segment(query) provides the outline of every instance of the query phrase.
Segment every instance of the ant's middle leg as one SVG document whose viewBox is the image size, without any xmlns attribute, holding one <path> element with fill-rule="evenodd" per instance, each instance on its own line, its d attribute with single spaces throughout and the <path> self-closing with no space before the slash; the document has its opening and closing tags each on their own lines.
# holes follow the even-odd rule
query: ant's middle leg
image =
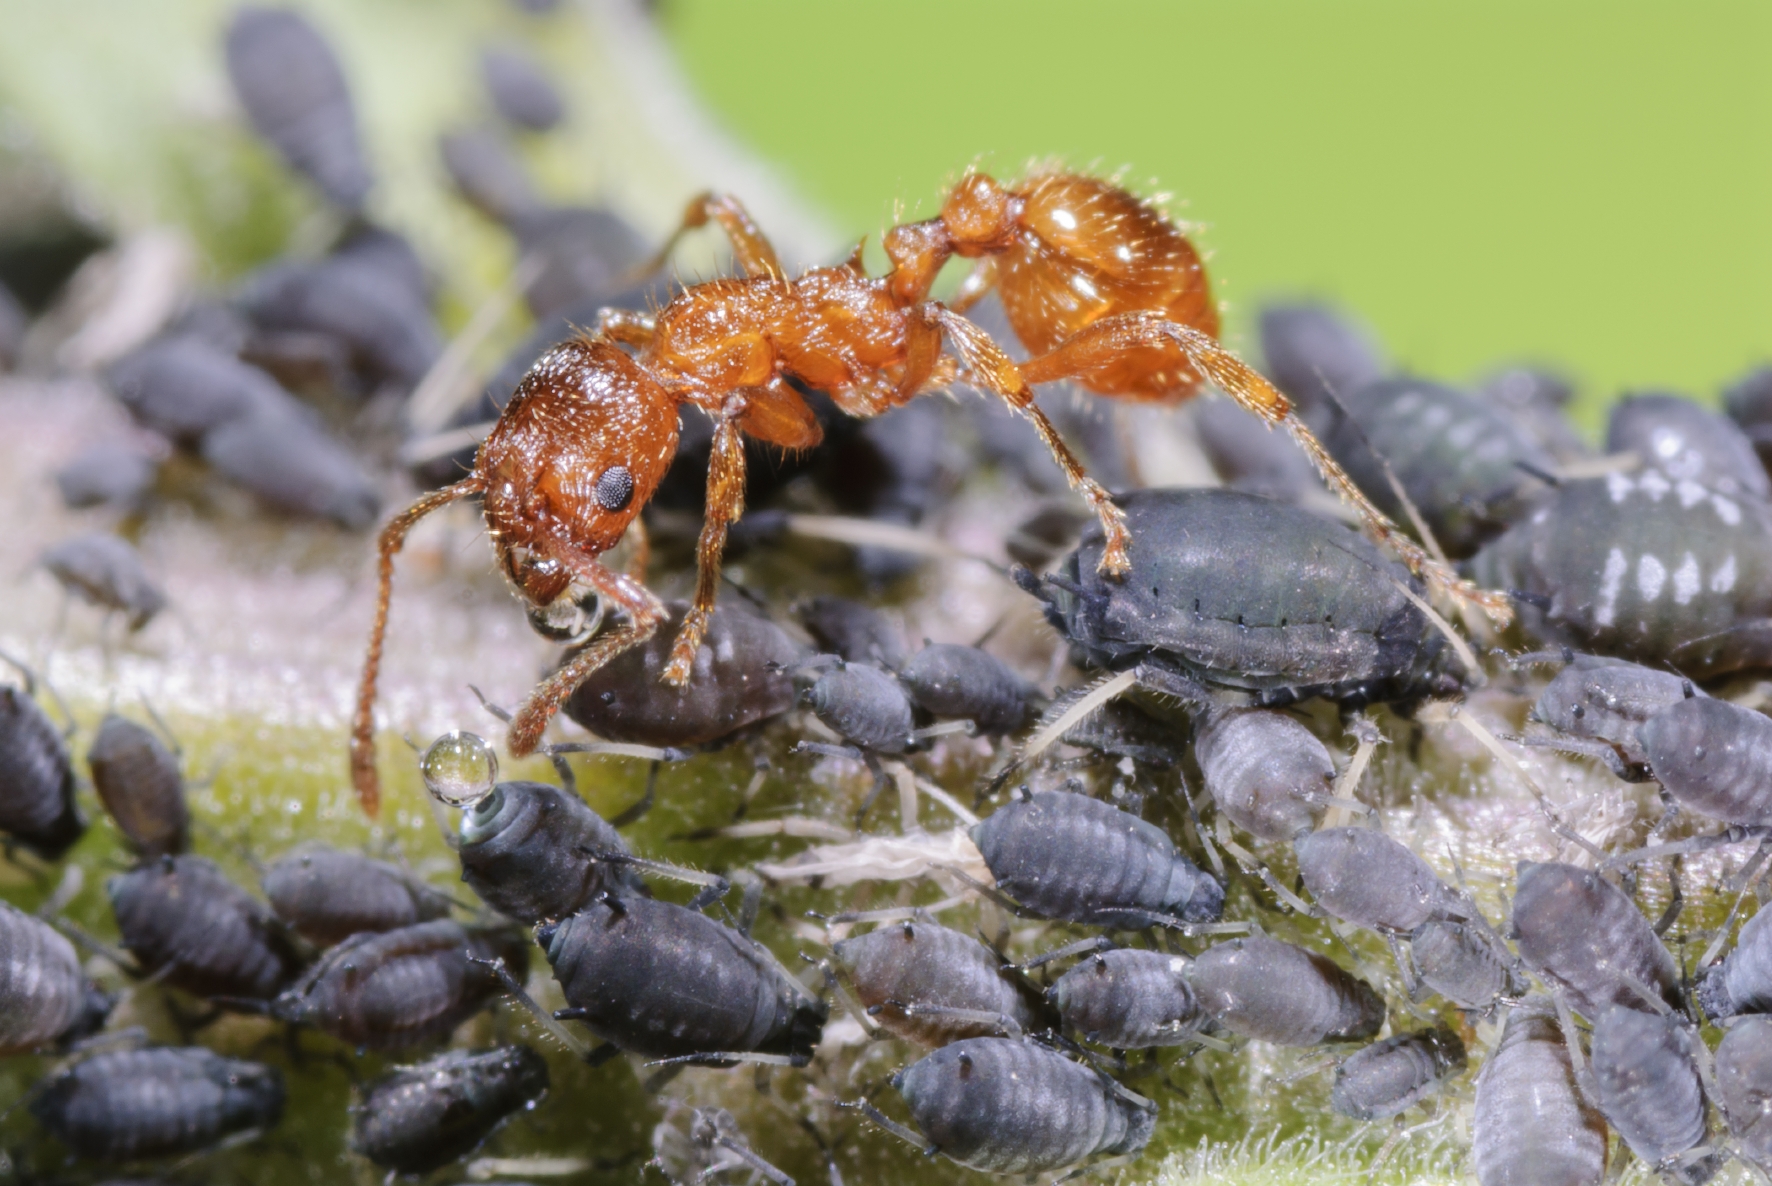
<svg viewBox="0 0 1772 1186">
<path fill-rule="evenodd" d="M 718 423 L 712 445 L 703 525 L 697 544 L 697 580 L 693 603 L 680 626 L 662 680 L 668 684 L 681 688 L 687 684 L 717 596 L 722 557 L 730 524 L 738 519 L 743 513 L 746 464 L 741 429 L 736 421 L 723 418 Z"/>
<path fill-rule="evenodd" d="M 1036 383 L 1083 377 L 1119 360 L 1127 351 L 1177 347 L 1196 370 L 1245 409 L 1271 426 L 1285 427 L 1328 484 L 1358 514 L 1369 535 L 1392 549 L 1411 571 L 1461 601 L 1479 606 L 1497 626 L 1507 626 L 1513 615 L 1506 595 L 1481 589 L 1432 556 L 1405 534 L 1367 498 L 1302 420 L 1284 394 L 1206 333 L 1150 313 L 1136 312 L 1106 317 L 1088 326 L 1047 353 L 1021 364 L 1021 374 L 1027 382 Z"/>
<path fill-rule="evenodd" d="M 705 192 L 694 197 L 686 207 L 679 225 L 639 275 L 647 276 L 661 269 L 680 240 L 688 231 L 704 227 L 711 221 L 718 223 L 730 242 L 735 260 L 747 277 L 769 276 L 780 277 L 784 274 L 773 247 L 740 202 L 733 196 Z"/>
<path fill-rule="evenodd" d="M 599 336 L 630 347 L 643 348 L 651 343 L 656 331 L 655 318 L 650 314 L 625 309 L 605 308 L 599 311 Z"/>
<path fill-rule="evenodd" d="M 968 379 L 1006 400 L 1012 408 L 1030 419 L 1072 487 L 1087 500 L 1097 515 L 1104 532 L 1104 551 L 1097 569 L 1106 576 L 1121 576 L 1131 568 L 1126 550 L 1130 540 L 1123 511 L 1112 500 L 1110 493 L 1087 474 L 1041 409 L 1034 402 L 1034 392 L 1024 372 L 982 329 L 962 316 L 938 305 L 924 307 L 953 343 L 970 373 Z"/>
</svg>

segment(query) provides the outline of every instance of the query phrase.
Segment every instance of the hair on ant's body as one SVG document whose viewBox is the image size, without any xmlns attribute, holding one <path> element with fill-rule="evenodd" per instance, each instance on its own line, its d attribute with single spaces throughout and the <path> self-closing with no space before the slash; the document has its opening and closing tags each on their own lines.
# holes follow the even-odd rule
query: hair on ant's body
<svg viewBox="0 0 1772 1186">
<path fill-rule="evenodd" d="M 637 519 L 676 453 L 679 404 L 692 403 L 716 420 L 694 600 L 674 643 L 664 680 L 686 684 L 715 599 L 727 529 L 743 512 L 745 435 L 791 450 L 817 446 L 823 431 L 790 379 L 826 393 L 851 416 L 872 417 L 964 376 L 1030 418 L 1071 484 L 1093 507 L 1107 536 L 1100 571 L 1117 576 L 1127 569 L 1125 517 L 1104 488 L 1090 478 L 1034 402 L 1033 384 L 1072 378 L 1091 391 L 1126 398 L 1180 400 L 1208 379 L 1271 425 L 1285 424 L 1331 484 L 1412 567 L 1500 615 L 1505 608 L 1437 566 L 1360 495 L 1271 384 L 1216 343 L 1217 317 L 1198 255 L 1182 233 L 1158 211 L 1108 182 L 1074 174 L 1042 173 L 1015 192 L 970 172 L 949 195 L 938 218 L 891 228 L 884 241 L 893 269 L 879 279 L 865 274 L 859 257 L 787 280 L 771 247 L 735 198 L 705 194 L 691 202 L 660 263 L 684 231 L 714 221 L 725 231 L 744 276 L 688 286 L 655 315 L 605 309 L 597 335 L 558 345 L 532 367 L 481 447 L 469 478 L 423 497 L 389 523 L 380 535 L 377 610 L 353 726 L 351 774 L 366 811 L 377 811 L 380 785 L 374 763 L 373 704 L 386 627 L 394 557 L 414 523 L 446 503 L 479 494 L 501 566 L 526 601 L 541 608 L 570 593 L 593 592 L 626 618 L 538 686 L 512 721 L 508 745 L 518 757 L 533 752 L 550 718 L 576 686 L 616 655 L 652 636 L 667 614 L 644 584 L 644 548 L 626 573 L 598 562 Z M 1015 331 L 1036 356 L 1019 365 L 961 312 L 995 286 Z M 929 298 L 936 275 L 954 254 L 982 261 L 949 306 Z"/>
</svg>

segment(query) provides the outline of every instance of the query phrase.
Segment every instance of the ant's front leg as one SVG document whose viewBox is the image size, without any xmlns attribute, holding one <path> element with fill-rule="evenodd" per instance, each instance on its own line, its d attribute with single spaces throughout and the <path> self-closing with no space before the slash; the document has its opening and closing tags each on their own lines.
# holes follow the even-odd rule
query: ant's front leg
<svg viewBox="0 0 1772 1186">
<path fill-rule="evenodd" d="M 993 290 L 997 282 L 997 272 L 994 257 L 985 257 L 980 260 L 964 279 L 952 297 L 944 304 L 953 312 L 964 314 Z"/>
<path fill-rule="evenodd" d="M 1123 511 L 1113 501 L 1107 490 L 1087 474 L 1041 409 L 1034 402 L 1034 392 L 1022 369 L 978 326 L 941 305 L 930 304 L 921 308 L 947 333 L 969 371 L 968 380 L 998 395 L 1033 422 L 1036 429 L 1073 488 L 1087 500 L 1099 518 L 1104 534 L 1104 551 L 1097 570 L 1107 576 L 1121 576 L 1131 568 L 1126 549 L 1130 541 Z"/>
<path fill-rule="evenodd" d="M 628 622 L 593 640 L 532 691 L 511 722 L 507 746 L 514 757 L 524 757 L 535 751 L 548 724 L 563 703 L 592 674 L 620 654 L 650 638 L 667 616 L 664 606 L 647 588 L 626 574 L 611 571 L 590 557 L 562 549 L 553 556 L 569 569 L 576 580 L 591 587 L 606 604 L 625 613 Z"/>
<path fill-rule="evenodd" d="M 679 630 L 662 678 L 665 683 L 681 688 L 690 681 L 695 658 L 716 600 L 723 553 L 730 524 L 743 514 L 746 467 L 742 432 L 736 420 L 723 417 L 718 422 L 713 441 L 706 496 L 704 522 L 697 544 L 697 583 L 693 602 Z"/>
<path fill-rule="evenodd" d="M 688 231 L 704 227 L 711 221 L 718 223 L 730 242 L 735 260 L 747 277 L 771 276 L 780 277 L 784 274 L 773 247 L 740 202 L 734 196 L 705 192 L 691 199 L 685 210 L 679 225 L 639 276 L 650 275 L 663 267 L 677 244 Z"/>
<path fill-rule="evenodd" d="M 599 311 L 599 336 L 629 347 L 643 348 L 651 343 L 656 331 L 655 318 L 651 315 L 628 309 L 605 308 Z"/>
</svg>

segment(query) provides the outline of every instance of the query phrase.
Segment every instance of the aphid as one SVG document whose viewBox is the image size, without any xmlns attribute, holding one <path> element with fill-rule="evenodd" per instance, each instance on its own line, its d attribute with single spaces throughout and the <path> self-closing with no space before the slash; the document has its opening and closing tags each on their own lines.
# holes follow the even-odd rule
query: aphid
<svg viewBox="0 0 1772 1186">
<path fill-rule="evenodd" d="M 910 657 L 898 674 L 916 706 L 938 718 L 971 719 L 983 734 L 1000 734 L 1015 731 L 1025 724 L 1038 690 L 997 658 L 976 647 L 950 644 L 930 644 Z"/>
<path fill-rule="evenodd" d="M 1465 557 L 1520 517 L 1541 485 L 1531 474 L 1552 471 L 1556 461 L 1502 410 L 1450 387 L 1418 379 L 1381 379 L 1344 395 L 1321 439 L 1350 475 L 1385 513 L 1401 520 L 1405 514 L 1384 471 L 1385 462 L 1421 514 L 1431 532 L 1450 557 Z"/>
<path fill-rule="evenodd" d="M 276 996 L 297 974 L 302 964 L 278 921 L 266 907 L 228 879 L 214 863 L 195 855 L 166 856 L 111 879 L 106 885 L 122 942 L 147 972 L 170 985 L 198 996 L 266 1000 Z"/>
<path fill-rule="evenodd" d="M 138 508 L 155 482 L 161 461 L 148 450 L 133 443 L 105 441 L 86 447 L 56 470 L 55 480 L 64 505 L 74 509 L 105 505 L 128 509 Z"/>
<path fill-rule="evenodd" d="M 109 1010 L 110 1001 L 83 976 L 79 959 L 70 942 L 45 922 L 0 901 L 0 1056 L 27 1052 L 95 1029 Z"/>
<path fill-rule="evenodd" d="M 469 128 L 441 134 L 438 141 L 439 154 L 458 193 L 486 216 L 507 225 L 543 209 L 543 199 L 506 136 L 489 128 Z M 543 345 L 549 345 L 558 338 L 554 334 Z"/>
<path fill-rule="evenodd" d="M 846 663 L 824 671 L 802 697 L 815 716 L 835 733 L 866 751 L 885 754 L 902 753 L 910 744 L 914 723 L 911 699 L 898 680 L 870 664 Z"/>
<path fill-rule="evenodd" d="M 102 531 L 70 537 L 44 551 L 39 561 L 66 590 L 99 607 L 124 614 L 130 631 L 140 630 L 167 605 L 166 595 L 148 574 L 136 549 L 122 538 Z"/>
<path fill-rule="evenodd" d="M 559 92 L 533 57 L 515 45 L 503 44 L 484 47 L 479 58 L 481 80 L 501 117 L 518 128 L 533 131 L 548 131 L 559 124 L 565 113 L 564 102 Z"/>
<path fill-rule="evenodd" d="M 394 865 L 309 842 L 280 857 L 265 870 L 260 883 L 274 913 L 294 931 L 318 947 L 329 947 L 361 932 L 385 932 L 446 915 L 449 910 L 449 899 L 423 885 Z"/>
<path fill-rule="evenodd" d="M 1550 1001 L 1535 996 L 1510 1011 L 1498 1046 L 1485 1062 L 1477 1080 L 1474 1116 L 1473 1153 L 1479 1186 L 1518 1186 L 1521 1182 L 1553 1186 L 1598 1186 L 1604 1176 L 1607 1154 L 1607 1133 L 1604 1118 L 1583 1100 L 1576 1083 L 1569 1054 Z"/>
<path fill-rule="evenodd" d="M 1637 782 L 1650 777 L 1649 759 L 1639 735 L 1640 727 L 1651 717 L 1682 700 L 1703 695 L 1690 681 L 1672 673 L 1619 660 L 1578 654 L 1543 688 L 1532 710 L 1531 717 L 1557 731 L 1562 737 L 1546 744 L 1600 758 L 1621 777 Z"/>
<path fill-rule="evenodd" d="M 1260 310 L 1259 330 L 1265 373 L 1314 422 L 1329 409 L 1329 395 L 1345 396 L 1382 376 L 1388 368 L 1382 352 L 1369 332 L 1346 315 L 1326 305 L 1303 303 L 1272 305 Z"/>
<path fill-rule="evenodd" d="M 1203 1020 L 1187 974 L 1188 960 L 1183 956 L 1151 950 L 1118 948 L 1094 953 L 1071 968 L 1050 987 L 1047 996 L 1059 1014 L 1067 1031 L 1114 1049 L 1138 1049 L 1185 1044 L 1199 1028 Z"/>
<path fill-rule="evenodd" d="M 1652 1007 L 1642 994 L 1663 999 L 1673 1009 L 1682 1008 L 1678 967 L 1647 921 L 1624 891 L 1593 872 L 1554 862 L 1519 862 L 1511 922 L 1520 956 L 1542 979 L 1568 993 L 1572 1007 L 1594 1020 L 1612 1004 L 1645 1011 Z"/>
<path fill-rule="evenodd" d="M 1727 387 L 1723 393 L 1724 408 L 1729 417 L 1741 428 L 1755 448 L 1763 463 L 1772 455 L 1772 366 L 1762 365 L 1749 371 Z"/>
<path fill-rule="evenodd" d="M 1684 397 L 1663 392 L 1625 396 L 1612 406 L 1605 445 L 1608 453 L 1636 452 L 1648 465 L 1654 466 L 1674 481 L 1695 480 L 1724 495 L 1765 499 L 1772 495 L 1772 484 L 1749 439 L 1733 421 Z"/>
<path fill-rule="evenodd" d="M 1398 1114 L 1438 1090 L 1442 1083 L 1464 1071 L 1466 1061 L 1465 1046 L 1454 1031 L 1444 1027 L 1399 1034 L 1361 1049 L 1339 1064 L 1329 1100 L 1334 1111 L 1361 1121 L 1379 1120 Z"/>
<path fill-rule="evenodd" d="M 536 932 L 570 1007 L 558 1017 L 583 1021 L 597 1037 L 620 1049 L 656 1058 L 696 1058 L 700 1061 L 725 1062 L 736 1056 L 759 1054 L 802 1066 L 809 1059 L 828 1015 L 828 1005 L 806 991 L 764 947 L 742 934 L 690 909 L 653 899 L 605 894 L 577 913 Z"/>
<path fill-rule="evenodd" d="M 186 333 L 157 339 L 126 356 L 111 367 L 106 376 L 110 390 L 140 424 L 181 446 L 196 447 L 211 430 L 231 420 L 259 411 L 295 410 L 295 401 L 269 375 L 198 335 Z"/>
<path fill-rule="evenodd" d="M 245 281 L 237 299 L 240 308 L 263 330 L 316 334 L 333 338 L 347 345 L 354 366 L 375 382 L 390 382 L 408 391 L 420 381 L 442 352 L 442 343 L 422 289 L 415 293 L 403 268 L 388 269 L 386 259 L 367 252 L 343 252 L 315 262 L 282 262 L 263 268 Z"/>
<path fill-rule="evenodd" d="M 948 408 L 934 401 L 912 402 L 871 419 L 844 424 L 851 431 L 836 433 L 826 428 L 826 456 L 813 472 L 820 486 L 843 512 L 881 522 L 915 527 L 940 506 L 957 485 L 970 459 L 956 446 Z M 923 561 L 911 553 L 862 544 L 853 549 L 853 564 L 871 586 L 882 586 L 914 571 Z M 771 458 L 771 469 L 780 465 Z"/>
<path fill-rule="evenodd" d="M 599 858 L 606 853 L 626 854 L 629 848 L 616 830 L 573 793 L 547 784 L 517 781 L 500 783 L 464 813 L 460 824 L 462 879 L 492 907 L 518 922 L 533 924 L 570 915 L 605 890 L 631 895 L 643 895 L 645 890 L 635 870 Z"/>
<path fill-rule="evenodd" d="M 548 1089 L 547 1063 L 529 1047 L 516 1045 L 487 1050 L 450 1050 L 420 1064 L 398 1069 L 365 1087 L 355 1113 L 351 1147 L 377 1165 L 399 1174 L 423 1174 L 471 1153 L 513 1112 L 531 1105 Z"/>
<path fill-rule="evenodd" d="M 1203 451 L 1221 481 L 1232 489 L 1289 503 L 1303 503 L 1322 490 L 1319 477 L 1307 459 L 1286 441 L 1276 437 L 1261 419 L 1228 400 L 1209 399 L 1200 402 L 1194 410 L 1194 427 Z"/>
<path fill-rule="evenodd" d="M 1516 997 L 1526 992 L 1526 984 L 1513 959 L 1486 927 L 1447 919 L 1430 919 L 1410 934 L 1410 959 L 1420 980 L 1428 988 L 1466 1010 L 1488 1010 L 1501 996 Z"/>
<path fill-rule="evenodd" d="M 1188 736 L 1185 726 L 1157 720 L 1128 700 L 1112 700 L 1067 729 L 1062 738 L 1066 743 L 1158 767 L 1171 767 L 1178 764 L 1187 746 Z M 1060 694 L 1048 708 L 1045 719 L 1055 720 L 1093 690 L 1088 684 Z"/>
<path fill-rule="evenodd" d="M 232 85 L 255 129 L 280 153 L 291 167 L 308 177 L 329 200 L 348 210 L 360 208 L 371 186 L 371 174 L 361 145 L 353 103 L 339 62 L 321 33 L 302 14 L 282 9 L 243 7 L 237 12 L 226 36 L 226 62 Z"/>
<path fill-rule="evenodd" d="M 189 816 L 182 773 L 178 759 L 152 731 L 114 714 L 106 715 L 86 756 L 96 791 L 131 847 L 146 858 L 182 853 L 189 843 Z"/>
<path fill-rule="evenodd" d="M 1591 1066 L 1599 1108 L 1635 1154 L 1651 1167 L 1670 1172 L 1674 1180 L 1693 1186 L 1710 1179 L 1722 1161 L 1716 1154 L 1675 1166 L 1675 1160 L 1705 1141 L 1707 1113 L 1705 1096 L 1693 1050 L 1699 1039 L 1686 1020 L 1675 1017 L 1614 1006 L 1596 1018 L 1591 1041 Z"/>
<path fill-rule="evenodd" d="M 908 655 L 902 634 L 895 625 L 876 609 L 863 603 L 833 596 L 816 596 L 799 603 L 794 608 L 795 617 L 813 638 L 817 645 L 849 662 L 871 663 L 888 670 L 896 670 L 903 666 Z"/>
<path fill-rule="evenodd" d="M 29 322 L 29 315 L 9 286 L 0 282 L 0 368 L 10 369 L 18 359 Z"/>
<path fill-rule="evenodd" d="M 0 831 L 9 843 L 20 843 L 47 860 L 56 860 L 80 838 L 87 826 L 75 802 L 75 777 L 68 749 L 60 731 L 32 698 L 30 689 L 6 683 L 0 686 Z"/>
<path fill-rule="evenodd" d="M 603 739 L 657 746 L 692 746 L 717 742 L 746 727 L 790 710 L 796 701 L 791 669 L 802 663 L 806 651 L 775 624 L 741 606 L 718 606 L 708 619 L 706 632 L 693 658 L 691 682 L 679 687 L 658 678 L 669 660 L 668 630 L 626 650 L 583 680 L 565 701 L 564 711 L 573 720 Z M 607 632 L 567 654 L 562 671 L 575 665 L 580 657 L 607 645 Z M 690 609 L 684 602 L 665 603 L 667 623 L 681 622 Z"/>
<path fill-rule="evenodd" d="M 1565 464 L 1591 457 L 1593 450 L 1568 420 L 1565 410 L 1576 392 L 1573 385 L 1562 375 L 1536 367 L 1514 366 L 1504 368 L 1490 375 L 1478 385 L 1475 394 L 1500 408 L 1558 462 Z"/>
<path fill-rule="evenodd" d="M 1300 876 L 1316 900 L 1331 915 L 1355 925 L 1396 934 L 1411 932 L 1435 917 L 1465 918 L 1470 911 L 1419 856 L 1395 839 L 1371 827 L 1335 827 L 1298 836 L 1294 842 Z"/>
<path fill-rule="evenodd" d="M 1604 478 L 1564 482 L 1529 515 L 1483 548 L 1468 566 L 1472 576 L 1487 586 L 1514 590 L 1539 609 L 1522 622 L 1530 632 L 1559 642 L 1565 637 L 1581 649 L 1655 665 L 1671 664 L 1682 672 L 1702 678 L 1772 662 L 1772 508 L 1757 500 L 1727 496 L 1690 479 L 1675 480 L 1647 467 L 1634 474 L 1612 473 Z"/>
<path fill-rule="evenodd" d="M 974 938 L 925 919 L 886 925 L 866 934 L 832 944 L 832 959 L 853 985 L 857 997 L 881 1027 L 898 1036 L 925 1046 L 939 1046 L 963 1038 L 1002 1032 L 1002 1018 L 1025 1030 L 1034 1029 L 1042 1013 L 1027 988 L 1004 969 L 1002 958 Z"/>
<path fill-rule="evenodd" d="M 1715 1053 L 1715 1079 L 1720 1097 L 1718 1101 L 1743 1154 L 1760 1167 L 1772 1164 L 1772 1081 L 1772 1018 L 1746 1017 L 1728 1027 Z"/>
<path fill-rule="evenodd" d="M 909 1107 L 913 1120 L 927 1139 L 927 1150 L 971 1168 L 999 1174 L 1042 1174 L 1111 1157 L 1134 1156 L 1147 1145 L 1155 1124 L 1156 1107 L 1096 1071 L 1032 1041 L 980 1036 L 945 1046 L 894 1075 L 893 1084 Z"/>
<path fill-rule="evenodd" d="M 1735 947 L 1719 964 L 1710 968 L 1698 985 L 1697 999 L 1706 1016 L 1715 1024 L 1738 1014 L 1772 1012 L 1772 912 L 1762 911 L 1754 915 L 1740 930 Z"/>
<path fill-rule="evenodd" d="M 1214 921 L 1223 913 L 1223 886 L 1181 854 L 1163 830 L 1111 805 L 1070 791 L 1041 791 L 1005 804 L 969 831 L 1001 891 L 1032 915 L 1115 929 L 1140 929 Z"/>
<path fill-rule="evenodd" d="M 1047 616 L 1092 665 L 1121 670 L 1141 663 L 1186 674 L 1207 682 L 1252 690 L 1263 703 L 1281 704 L 1317 695 L 1357 702 L 1408 699 L 1456 690 L 1445 639 L 1416 604 L 1419 588 L 1402 567 L 1384 559 L 1375 546 L 1347 529 L 1303 510 L 1230 490 L 1138 490 L 1121 499 L 1132 536 L 1129 573 L 1122 581 L 1106 581 L 1096 572 L 1103 549 L 1101 533 L 1092 531 L 1052 577 L 1017 574 L 1024 587 L 1047 603 Z"/>
<path fill-rule="evenodd" d="M 502 988 L 497 973 L 480 961 L 502 960 L 520 981 L 527 967 L 528 945 L 506 931 L 469 931 L 453 920 L 437 919 L 387 932 L 358 934 L 329 949 L 296 983 L 271 1002 L 271 1015 L 287 1022 L 312 1026 L 349 1044 L 368 1049 L 398 1049 L 441 1039 L 492 1001 Z"/>
<path fill-rule="evenodd" d="M 381 502 L 374 483 L 350 454 L 301 408 L 258 412 L 229 420 L 204 435 L 200 455 L 218 473 L 242 486 L 270 507 L 292 514 L 329 519 L 351 530 L 372 523 Z"/>
<path fill-rule="evenodd" d="M 106 1052 L 86 1058 L 49 1079 L 30 1105 L 31 1114 L 78 1155 L 108 1162 L 194 1153 L 237 1133 L 273 1127 L 281 1117 L 286 1093 L 280 1072 L 261 1063 L 225 1058 L 203 1047 L 160 1047 Z"/>
<path fill-rule="evenodd" d="M 1675 702 L 1648 718 L 1637 731 L 1643 753 L 1656 779 L 1677 803 L 1701 815 L 1728 823 L 1755 826 L 1772 824 L 1772 786 L 1765 774 L 1772 766 L 1772 718 L 1725 700 L 1695 697 Z"/>
<path fill-rule="evenodd" d="M 1218 942 L 1195 959 L 1188 974 L 1201 1009 L 1225 1028 L 1251 1038 L 1282 1045 L 1309 1046 L 1331 1041 L 1352 1041 L 1372 1037 L 1384 1023 L 1385 1003 L 1372 988 L 1318 953 L 1259 935 Z"/>
<path fill-rule="evenodd" d="M 1333 794 L 1335 768 L 1325 747 L 1304 725 L 1285 713 L 1260 709 L 1226 709 L 1207 713 L 1195 734 L 1195 754 L 1206 788 L 1221 812 L 1233 823 L 1263 840 L 1286 841 L 1315 827 Z"/>
<path fill-rule="evenodd" d="M 557 706 L 598 667 L 656 632 L 666 616 L 660 600 L 631 575 L 615 574 L 598 563 L 651 498 L 677 446 L 679 408 L 687 402 L 717 417 L 693 607 L 677 633 L 663 678 L 686 684 L 715 599 L 725 535 L 743 507 L 745 435 L 791 450 L 811 448 L 823 434 L 790 380 L 827 392 L 845 412 L 868 418 L 948 384 L 958 371 L 940 352 L 951 342 L 973 385 L 988 389 L 1030 418 L 1073 485 L 1097 514 L 1103 534 L 1098 577 L 1127 573 L 1127 526 L 1105 489 L 1087 476 L 1033 400 L 1033 384 L 1073 378 L 1098 393 L 1144 398 L 1183 397 L 1204 377 L 1273 424 L 1284 424 L 1366 525 L 1418 570 L 1506 621 L 1505 604 L 1460 582 L 1394 529 L 1345 477 L 1277 390 L 1212 340 L 1217 318 L 1194 249 L 1161 214 L 1110 184 L 1068 174 L 1042 174 L 1014 194 L 971 172 L 950 195 L 938 219 L 893 228 L 884 238 L 892 273 L 871 279 L 856 259 L 787 282 L 772 249 L 734 198 L 709 196 L 691 203 L 683 227 L 715 221 L 727 232 L 745 277 L 692 285 L 653 316 L 616 310 L 603 318 L 600 337 L 565 342 L 536 363 L 482 445 L 471 476 L 421 499 L 387 525 L 379 539 L 378 603 L 353 730 L 353 779 L 368 810 L 375 810 L 380 792 L 373 758 L 374 696 L 385 631 L 393 562 L 413 524 L 444 504 L 480 494 L 502 567 L 530 604 L 542 608 L 577 589 L 594 592 L 627 620 L 541 684 L 513 722 L 509 744 L 517 756 L 531 753 Z M 937 273 L 952 255 L 989 258 L 962 295 L 961 306 L 996 286 L 1015 334 L 1038 356 L 1019 366 L 964 316 L 928 298 Z"/>
</svg>

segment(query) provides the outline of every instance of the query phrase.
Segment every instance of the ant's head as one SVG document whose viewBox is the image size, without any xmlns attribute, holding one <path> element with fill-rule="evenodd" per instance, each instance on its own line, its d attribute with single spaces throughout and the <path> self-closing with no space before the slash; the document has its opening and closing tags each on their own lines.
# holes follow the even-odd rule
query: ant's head
<svg viewBox="0 0 1772 1186">
<path fill-rule="evenodd" d="M 953 245 L 955 253 L 964 257 L 975 257 L 1003 251 L 1011 245 L 1018 210 L 1016 198 L 988 175 L 977 172 L 968 172 L 945 199 L 941 213 L 941 220 Z"/>
<path fill-rule="evenodd" d="M 529 370 L 479 454 L 475 469 L 483 482 L 486 519 L 505 572 L 531 603 L 543 607 L 565 594 L 575 576 L 562 558 L 570 554 L 590 559 L 612 548 L 651 497 L 676 452 L 678 437 L 677 401 L 627 354 L 609 341 L 580 338 L 555 346 Z"/>
</svg>

